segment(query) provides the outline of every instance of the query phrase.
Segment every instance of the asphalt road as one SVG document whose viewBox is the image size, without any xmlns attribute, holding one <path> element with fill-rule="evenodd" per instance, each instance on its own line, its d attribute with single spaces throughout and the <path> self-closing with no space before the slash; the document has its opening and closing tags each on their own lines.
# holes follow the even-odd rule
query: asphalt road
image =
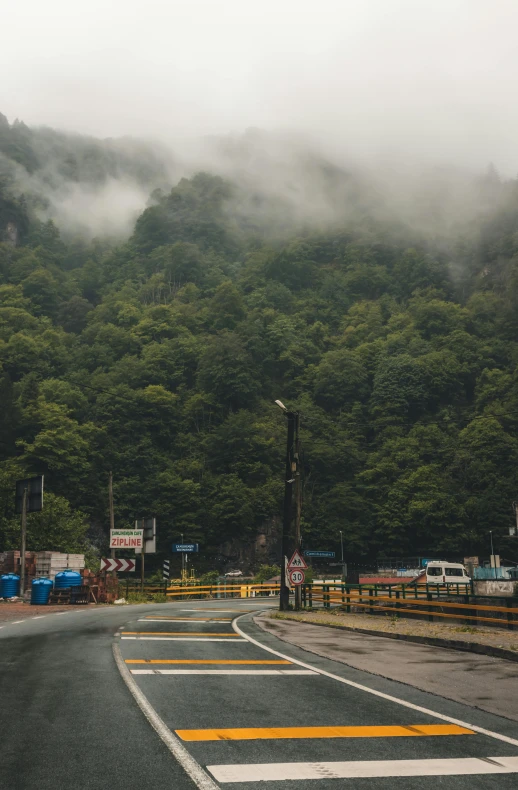
<svg viewBox="0 0 518 790">
<path fill-rule="evenodd" d="M 5 625 L 0 631 L 0 787 L 4 790 L 60 790 L 68 787 L 143 790 L 232 787 L 244 790 L 328 790 L 339 787 L 375 790 L 516 788 L 518 781 L 518 723 L 305 651 L 259 629 L 245 610 L 261 610 L 258 601 L 216 601 L 142 606 L 79 609 Z M 240 617 L 235 629 L 231 619 Z"/>
<path fill-rule="evenodd" d="M 280 638 L 318 654 L 383 677 L 398 681 L 458 702 L 518 721 L 518 663 L 479 654 L 442 648 L 395 639 L 286 620 L 273 619 L 265 616 L 259 618 L 263 628 Z"/>
</svg>

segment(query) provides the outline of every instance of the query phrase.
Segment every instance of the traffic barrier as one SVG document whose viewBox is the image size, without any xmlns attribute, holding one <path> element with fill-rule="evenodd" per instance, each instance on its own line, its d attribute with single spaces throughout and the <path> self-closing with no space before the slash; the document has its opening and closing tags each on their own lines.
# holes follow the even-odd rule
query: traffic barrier
<svg viewBox="0 0 518 790">
<path fill-rule="evenodd" d="M 326 610 L 333 604 L 350 612 L 352 606 L 367 610 L 371 614 L 378 612 L 391 612 L 401 616 L 425 616 L 431 621 L 436 617 L 469 622 L 479 622 L 490 625 L 506 625 L 511 631 L 518 626 L 518 604 L 512 599 L 508 599 L 505 606 L 490 603 L 491 599 L 485 598 L 488 603 L 481 604 L 469 599 L 475 597 L 466 593 L 462 597 L 463 602 L 452 601 L 449 594 L 449 600 L 433 599 L 431 590 L 422 591 L 426 596 L 421 595 L 415 599 L 403 598 L 401 589 L 391 591 L 391 594 L 380 594 L 380 590 L 371 588 L 366 590 L 343 585 L 338 589 L 330 590 L 328 585 L 316 590 L 314 585 L 305 585 L 302 596 L 302 603 L 305 608 L 319 602 Z M 497 614 L 503 613 L 506 617 L 493 617 L 485 616 L 485 612 Z M 422 608 L 421 601 L 426 600 L 426 606 Z"/>
</svg>

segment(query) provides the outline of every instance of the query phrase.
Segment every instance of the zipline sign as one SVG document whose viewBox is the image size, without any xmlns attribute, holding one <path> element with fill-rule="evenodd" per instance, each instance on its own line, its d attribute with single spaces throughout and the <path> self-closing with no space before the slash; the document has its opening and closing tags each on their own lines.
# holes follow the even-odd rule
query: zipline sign
<svg viewBox="0 0 518 790">
<path fill-rule="evenodd" d="M 110 549 L 142 549 L 143 541 L 143 530 L 133 529 L 114 529 L 110 531 Z"/>
</svg>

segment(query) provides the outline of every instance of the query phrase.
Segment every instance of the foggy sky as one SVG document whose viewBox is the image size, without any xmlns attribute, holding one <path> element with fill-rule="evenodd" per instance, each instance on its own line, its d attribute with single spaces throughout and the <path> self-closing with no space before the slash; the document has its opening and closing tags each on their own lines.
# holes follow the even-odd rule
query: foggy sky
<svg viewBox="0 0 518 790">
<path fill-rule="evenodd" d="M 504 174 L 515 175 L 518 170 L 518 56 L 517 52 L 518 0 L 252 0 L 25 0 L 3 5 L 0 44 L 0 112 L 33 125 L 43 124 L 103 136 L 138 135 L 170 141 L 208 134 L 238 133 L 251 126 L 307 133 L 331 152 L 373 161 L 389 156 L 431 161 L 438 160 L 482 168 L 492 161 Z"/>
</svg>

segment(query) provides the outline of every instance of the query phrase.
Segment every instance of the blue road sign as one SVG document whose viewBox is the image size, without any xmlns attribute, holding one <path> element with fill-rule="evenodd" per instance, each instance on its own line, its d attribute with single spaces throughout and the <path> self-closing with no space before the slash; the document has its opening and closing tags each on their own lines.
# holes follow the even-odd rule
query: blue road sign
<svg viewBox="0 0 518 790">
<path fill-rule="evenodd" d="M 199 544 L 195 543 L 191 544 L 184 543 L 186 544 L 172 544 L 172 549 L 171 549 L 173 553 L 190 553 L 199 551 Z"/>
<path fill-rule="evenodd" d="M 335 552 L 329 551 L 304 551 L 304 556 L 308 557 L 321 558 L 335 558 Z"/>
</svg>

